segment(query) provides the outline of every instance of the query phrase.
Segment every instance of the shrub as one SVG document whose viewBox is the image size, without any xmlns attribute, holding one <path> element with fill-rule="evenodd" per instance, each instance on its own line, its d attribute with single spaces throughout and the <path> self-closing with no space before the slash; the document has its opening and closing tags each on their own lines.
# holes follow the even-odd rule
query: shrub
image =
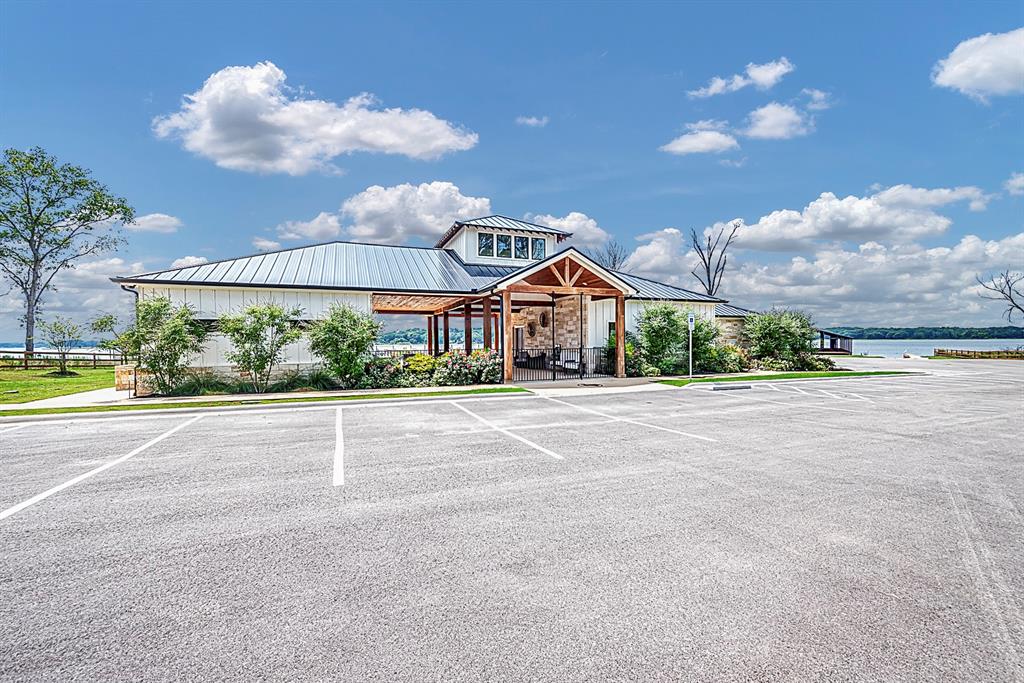
<svg viewBox="0 0 1024 683">
<path fill-rule="evenodd" d="M 345 304 L 334 304 L 330 308 L 326 317 L 312 322 L 308 332 L 310 349 L 313 354 L 321 358 L 329 371 L 346 387 L 352 387 L 358 384 L 369 358 L 369 353 L 381 329 L 381 324 L 370 315 Z"/>
<path fill-rule="evenodd" d="M 658 367 L 651 365 L 643 365 L 641 369 L 643 376 L 650 377 L 657 377 L 661 375 L 661 371 Z"/>
<path fill-rule="evenodd" d="M 656 303 L 644 306 L 637 320 L 637 336 L 642 347 L 645 364 L 656 367 L 663 373 L 670 374 L 674 372 L 682 360 L 685 366 L 685 357 L 681 358 L 681 354 L 685 354 L 685 348 L 687 329 L 687 320 L 677 306 L 666 303 Z"/>
<path fill-rule="evenodd" d="M 503 360 L 500 354 L 495 351 L 481 350 L 475 350 L 469 357 L 469 363 L 471 371 L 473 375 L 473 383 L 484 384 L 500 383 L 502 380 Z"/>
<path fill-rule="evenodd" d="M 773 310 L 765 313 L 749 316 L 745 323 L 745 331 L 750 341 L 750 351 L 752 356 L 759 360 L 771 358 L 794 362 L 799 356 L 812 354 L 813 350 L 812 342 L 814 330 L 810 317 L 802 312 L 787 310 Z"/>
<path fill-rule="evenodd" d="M 388 357 L 375 357 L 368 362 L 358 388 L 392 388 L 408 386 L 409 380 L 400 358 Z"/>
<path fill-rule="evenodd" d="M 186 371 L 189 361 L 203 350 L 208 332 L 201 322 L 196 319 L 191 308 L 187 306 L 173 307 L 169 299 L 160 296 L 139 301 L 137 308 L 135 333 L 139 342 L 139 364 L 152 375 L 157 393 L 172 394 L 187 377 Z"/>
<path fill-rule="evenodd" d="M 67 353 L 80 344 L 81 340 L 81 328 L 71 320 L 57 315 L 52 321 L 40 323 L 41 335 L 51 348 L 59 353 L 58 360 L 58 375 L 70 375 L 75 374 L 68 371 L 67 366 Z"/>
<path fill-rule="evenodd" d="M 321 391 L 327 391 L 337 388 L 337 383 L 331 374 L 325 369 L 321 367 L 316 367 L 306 371 L 300 375 L 304 387 L 314 390 Z"/>
<path fill-rule="evenodd" d="M 248 386 L 245 382 L 238 381 L 234 382 L 228 379 L 209 372 L 188 372 L 174 389 L 172 394 L 186 396 L 196 396 L 235 393 L 243 393 Z"/>
<path fill-rule="evenodd" d="M 465 385 L 474 383 L 474 374 L 470 359 L 463 351 L 452 351 L 439 358 L 437 367 L 433 375 L 433 383 L 438 386 Z"/>
<path fill-rule="evenodd" d="M 637 321 L 638 335 L 644 364 L 658 368 L 661 374 L 687 373 L 689 368 L 689 344 L 688 313 L 669 303 L 658 303 L 645 306 Z M 715 372 L 717 357 L 715 342 L 719 333 L 717 325 L 700 315 L 695 315 L 692 350 L 693 356 L 693 372 L 698 373 Z"/>
<path fill-rule="evenodd" d="M 625 372 L 628 377 L 652 376 L 644 372 L 645 365 L 639 344 L 636 335 L 627 330 L 624 335 L 625 339 Z M 616 341 L 614 336 L 609 336 L 606 342 L 605 357 L 606 372 L 614 374 L 616 361 Z"/>
<path fill-rule="evenodd" d="M 139 339 L 133 325 L 121 325 L 119 319 L 114 314 L 106 314 L 98 317 L 90 323 L 90 329 L 93 333 L 102 334 L 111 334 L 111 338 L 101 340 L 98 344 L 99 348 L 110 351 L 115 351 L 124 359 L 137 357 L 139 350 Z"/>
<path fill-rule="evenodd" d="M 751 366 L 751 360 L 746 351 L 739 347 L 727 344 L 722 346 L 714 345 L 713 361 L 708 372 L 725 373 L 737 373 L 747 371 Z"/>
<path fill-rule="evenodd" d="M 301 312 L 298 308 L 287 309 L 275 303 L 256 303 L 248 306 L 239 314 L 226 314 L 221 317 L 218 324 L 220 330 L 231 342 L 233 349 L 226 354 L 227 359 L 246 375 L 256 393 L 262 393 L 267 390 L 274 367 L 283 360 L 285 347 L 299 340 L 303 332 L 295 326 L 295 320 Z"/>
<path fill-rule="evenodd" d="M 406 366 L 410 372 L 419 375 L 432 375 L 437 368 L 438 362 L 436 358 L 429 354 L 416 353 L 405 360 Z"/>
</svg>

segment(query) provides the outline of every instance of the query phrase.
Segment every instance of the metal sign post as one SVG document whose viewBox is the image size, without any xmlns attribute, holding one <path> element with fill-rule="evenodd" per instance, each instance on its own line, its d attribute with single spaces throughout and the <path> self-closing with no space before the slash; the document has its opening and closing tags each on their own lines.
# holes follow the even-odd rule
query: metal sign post
<svg viewBox="0 0 1024 683">
<path fill-rule="evenodd" d="M 695 318 L 692 312 L 688 314 L 688 350 L 689 372 L 689 378 L 692 379 L 693 372 L 692 351 L 692 337 L 695 326 Z"/>
</svg>

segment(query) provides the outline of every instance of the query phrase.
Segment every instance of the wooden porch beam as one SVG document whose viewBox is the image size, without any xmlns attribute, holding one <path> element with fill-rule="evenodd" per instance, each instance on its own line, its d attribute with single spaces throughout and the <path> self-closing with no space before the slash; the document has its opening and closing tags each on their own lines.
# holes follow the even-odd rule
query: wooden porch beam
<svg viewBox="0 0 1024 683">
<path fill-rule="evenodd" d="M 563 286 L 569 286 L 566 280 L 562 275 L 557 268 L 555 264 L 550 264 L 549 267 L 550 271 L 554 274 L 558 282 Z"/>
<path fill-rule="evenodd" d="M 492 326 L 490 318 L 491 318 L 491 297 L 486 297 L 483 301 L 482 319 L 483 331 L 483 345 L 486 350 L 490 350 L 492 347 L 492 339 L 491 330 Z"/>
<path fill-rule="evenodd" d="M 443 334 L 443 344 L 444 352 L 447 353 L 450 351 L 450 316 L 448 311 L 443 312 L 443 323 L 444 327 Z"/>
<path fill-rule="evenodd" d="M 471 304 L 468 300 L 464 305 L 464 329 L 465 339 L 464 341 L 465 351 L 468 356 L 472 351 L 472 315 Z"/>
<path fill-rule="evenodd" d="M 602 296 L 617 297 L 624 296 L 623 292 L 617 289 L 605 288 L 571 287 L 549 286 L 534 285 L 521 283 L 517 283 L 508 286 L 505 291 L 517 293 L 554 294 L 576 295 L 577 294 L 588 294 L 592 296 Z"/>
</svg>

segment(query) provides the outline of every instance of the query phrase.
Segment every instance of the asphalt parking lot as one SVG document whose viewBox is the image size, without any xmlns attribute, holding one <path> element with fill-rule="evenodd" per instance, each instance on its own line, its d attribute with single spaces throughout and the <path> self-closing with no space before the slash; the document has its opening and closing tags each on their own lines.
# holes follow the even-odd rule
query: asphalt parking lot
<svg viewBox="0 0 1024 683">
<path fill-rule="evenodd" d="M 702 384 L 664 391 L 393 402 L 35 422 L 0 421 L 0 678 L 7 680 L 333 679 L 344 680 L 536 679 L 833 680 L 1024 680 L 1024 368 L 1013 362 L 928 362 L 930 375 L 754 384 L 750 390 L 714 391 Z"/>
</svg>

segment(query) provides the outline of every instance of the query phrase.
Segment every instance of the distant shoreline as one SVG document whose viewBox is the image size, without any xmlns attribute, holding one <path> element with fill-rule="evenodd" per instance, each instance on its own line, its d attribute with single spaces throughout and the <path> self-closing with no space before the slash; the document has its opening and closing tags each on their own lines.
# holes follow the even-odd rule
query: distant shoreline
<svg viewBox="0 0 1024 683">
<path fill-rule="evenodd" d="M 864 327 L 847 326 L 825 327 L 825 329 L 859 340 L 913 340 L 918 341 L 941 340 L 987 340 L 1024 339 L 1024 327 L 1011 326 L 991 327 Z"/>
</svg>

